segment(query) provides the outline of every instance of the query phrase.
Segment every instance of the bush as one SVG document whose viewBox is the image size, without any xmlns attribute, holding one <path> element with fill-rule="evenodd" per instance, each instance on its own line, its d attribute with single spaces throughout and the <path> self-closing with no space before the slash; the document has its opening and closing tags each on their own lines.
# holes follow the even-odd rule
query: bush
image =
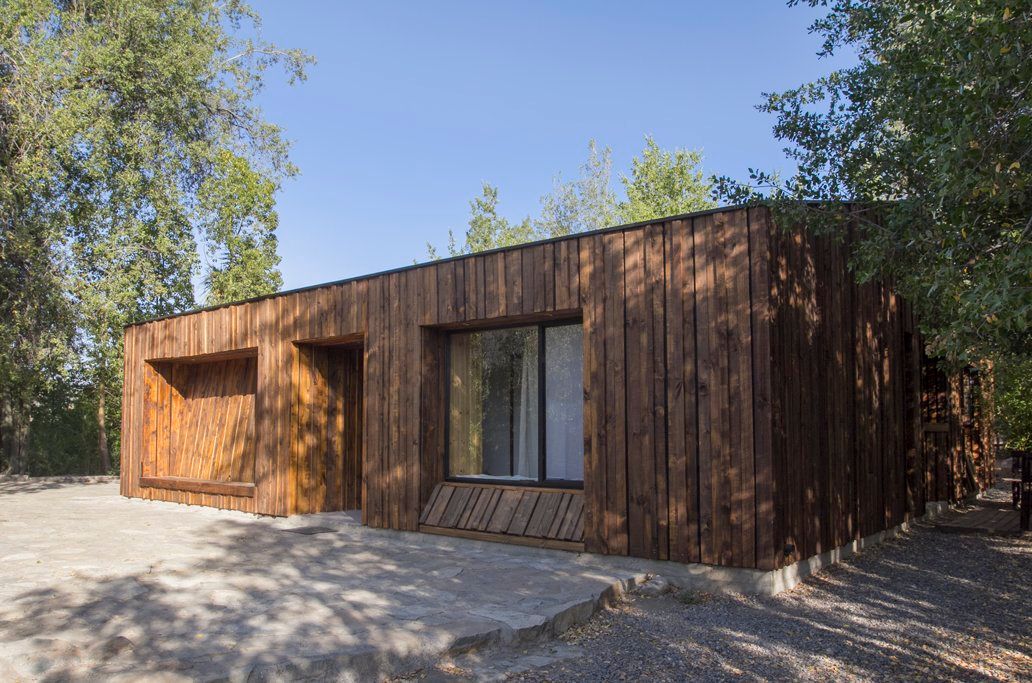
<svg viewBox="0 0 1032 683">
<path fill-rule="evenodd" d="M 995 375 L 996 389 L 994 398 L 997 428 L 1007 448 L 1027 450 L 1032 448 L 1032 358 L 1014 358 L 998 362 L 995 367 Z"/>
</svg>

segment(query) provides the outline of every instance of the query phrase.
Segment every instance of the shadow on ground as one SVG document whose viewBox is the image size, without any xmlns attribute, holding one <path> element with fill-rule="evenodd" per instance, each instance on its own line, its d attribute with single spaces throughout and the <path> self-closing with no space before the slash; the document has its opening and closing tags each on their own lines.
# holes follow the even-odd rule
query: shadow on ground
<svg viewBox="0 0 1032 683">
<path fill-rule="evenodd" d="M 535 627 L 543 616 L 600 592 L 615 579 L 574 563 L 572 553 L 530 554 L 495 544 L 467 543 L 457 546 L 449 539 L 367 530 L 341 515 L 333 532 L 304 535 L 284 529 L 284 522 L 229 514 L 202 525 L 186 526 L 198 514 L 216 513 L 167 504 L 116 500 L 110 505 L 131 505 L 143 514 L 120 530 L 126 543 L 116 539 L 95 551 L 104 557 L 89 558 L 90 547 L 50 547 L 45 560 L 17 552 L 4 558 L 7 569 L 23 566 L 0 591 L 0 680 L 24 676 L 46 680 L 65 680 L 97 675 L 174 673 L 193 679 L 272 672 L 292 678 L 333 676 L 343 670 L 370 675 L 427 665 L 441 650 L 481 641 L 486 633 L 501 640 L 515 629 Z M 174 524 L 182 519 L 183 529 L 147 530 L 152 520 Z M 155 561 L 139 562 L 152 542 Z M 164 516 L 145 522 L 156 508 Z"/>
<path fill-rule="evenodd" d="M 924 525 L 918 531 L 859 555 L 849 562 L 807 580 L 800 588 L 771 598 L 682 596 L 687 605 L 674 598 L 638 600 L 596 617 L 592 622 L 563 638 L 584 650 L 581 657 L 524 673 L 524 680 L 586 679 L 722 680 L 732 678 L 790 680 L 809 679 L 1030 680 L 1032 666 L 1032 539 L 945 536 Z"/>
<path fill-rule="evenodd" d="M 80 487 L 87 485 L 109 484 L 113 481 L 117 481 L 117 477 L 97 476 L 85 476 L 81 477 L 0 477 L 0 494 L 36 493 L 41 491 Z"/>
</svg>

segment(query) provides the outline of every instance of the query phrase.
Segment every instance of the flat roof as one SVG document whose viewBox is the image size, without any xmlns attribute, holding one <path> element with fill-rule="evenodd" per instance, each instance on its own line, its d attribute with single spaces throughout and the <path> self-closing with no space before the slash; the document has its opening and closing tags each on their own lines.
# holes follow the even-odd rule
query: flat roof
<svg viewBox="0 0 1032 683">
<path fill-rule="evenodd" d="M 237 305 L 247 304 L 318 289 L 346 284 L 354 282 L 435 265 L 458 261 L 472 257 L 512 251 L 530 247 L 642 227 L 658 223 L 695 218 L 713 214 L 767 205 L 761 202 L 755 203 L 739 204 L 669 216 L 581 232 L 503 247 L 454 256 L 327 282 L 291 289 L 254 297 L 196 308 L 178 313 L 156 316 L 126 324 L 125 328 L 163 320 L 175 318 Z"/>
</svg>

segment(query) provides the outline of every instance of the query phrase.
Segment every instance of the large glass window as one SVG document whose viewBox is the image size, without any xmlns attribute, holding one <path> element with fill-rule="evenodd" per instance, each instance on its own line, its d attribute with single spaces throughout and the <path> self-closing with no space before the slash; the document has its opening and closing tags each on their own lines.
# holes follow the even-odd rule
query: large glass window
<svg viewBox="0 0 1032 683">
<path fill-rule="evenodd" d="M 583 480 L 583 353 L 581 324 L 539 325 L 451 334 L 449 340 L 448 476 L 452 478 L 498 479 L 513 482 L 578 481 Z"/>
</svg>

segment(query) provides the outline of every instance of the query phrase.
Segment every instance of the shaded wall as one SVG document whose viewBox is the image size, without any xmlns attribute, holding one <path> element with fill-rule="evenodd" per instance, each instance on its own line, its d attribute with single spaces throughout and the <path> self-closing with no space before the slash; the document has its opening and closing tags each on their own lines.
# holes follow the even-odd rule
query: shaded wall
<svg viewBox="0 0 1032 683">
<path fill-rule="evenodd" d="M 923 357 L 919 333 L 910 306 L 881 283 L 856 284 L 848 271 L 847 258 L 852 231 L 840 241 L 774 228 L 770 240 L 771 381 L 773 388 L 773 446 L 775 474 L 775 535 L 778 566 L 809 557 L 901 523 L 924 512 L 926 501 L 955 501 L 988 485 L 985 478 L 962 485 L 965 474 L 964 454 L 977 447 L 988 454 L 987 439 L 979 433 L 968 438 L 973 448 L 965 448 L 958 392 L 960 377 L 949 378 Z M 989 456 L 975 454 L 983 464 Z"/>
</svg>

